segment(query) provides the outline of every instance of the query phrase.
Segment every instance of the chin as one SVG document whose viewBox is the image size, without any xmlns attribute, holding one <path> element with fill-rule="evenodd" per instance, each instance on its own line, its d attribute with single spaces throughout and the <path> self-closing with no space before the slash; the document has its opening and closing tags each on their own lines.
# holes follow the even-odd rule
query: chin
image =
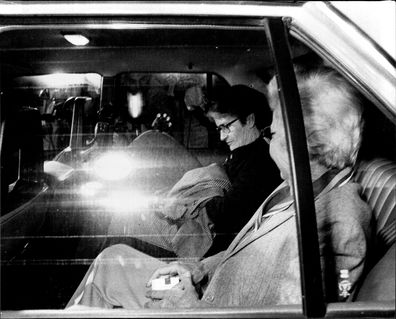
<svg viewBox="0 0 396 319">
<path fill-rule="evenodd" d="M 288 181 L 289 177 L 289 175 L 281 171 L 280 173 L 280 177 L 283 179 L 281 180 Z"/>
<path fill-rule="evenodd" d="M 232 151 L 236 148 L 234 145 L 233 145 L 228 144 L 228 146 L 231 152 Z"/>
</svg>

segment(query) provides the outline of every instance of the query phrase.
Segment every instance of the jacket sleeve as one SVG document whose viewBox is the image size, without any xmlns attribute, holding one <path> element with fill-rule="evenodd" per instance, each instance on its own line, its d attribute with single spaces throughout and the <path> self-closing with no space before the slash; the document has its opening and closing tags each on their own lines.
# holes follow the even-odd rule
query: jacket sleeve
<svg viewBox="0 0 396 319">
<path fill-rule="evenodd" d="M 318 205 L 317 209 L 322 272 L 327 301 L 335 301 L 340 300 L 338 293 L 338 281 L 341 268 L 349 271 L 349 277 L 352 293 L 363 272 L 368 251 L 368 246 L 370 239 L 370 231 L 371 209 L 359 197 L 355 189 L 355 185 L 347 185 L 334 191 L 328 198 L 325 205 Z"/>
<path fill-rule="evenodd" d="M 206 258 L 198 262 L 187 262 L 183 263 L 187 268 L 191 269 L 192 279 L 195 284 L 197 284 L 201 282 L 204 278 L 210 278 L 211 276 L 215 271 L 217 267 L 221 261 L 225 251 L 222 251 L 212 256 Z"/>
</svg>

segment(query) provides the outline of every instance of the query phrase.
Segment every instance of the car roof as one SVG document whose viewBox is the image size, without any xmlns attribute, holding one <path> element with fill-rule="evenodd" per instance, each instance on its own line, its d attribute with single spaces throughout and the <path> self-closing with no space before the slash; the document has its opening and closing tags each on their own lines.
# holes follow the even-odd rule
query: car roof
<svg viewBox="0 0 396 319">
<path fill-rule="evenodd" d="M 363 1 L 359 2 L 359 10 L 356 10 L 356 4 L 352 3 L 349 1 L 335 1 L 330 3 L 360 28 L 381 46 L 387 53 L 393 57 L 396 57 L 396 5 L 394 1 L 383 1 L 380 6 L 377 1 Z"/>
</svg>

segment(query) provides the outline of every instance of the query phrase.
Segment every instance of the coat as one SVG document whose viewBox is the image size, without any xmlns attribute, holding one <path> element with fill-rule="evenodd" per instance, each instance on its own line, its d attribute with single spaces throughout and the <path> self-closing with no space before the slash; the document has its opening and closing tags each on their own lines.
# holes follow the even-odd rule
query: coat
<svg viewBox="0 0 396 319">
<path fill-rule="evenodd" d="M 267 304 L 275 305 L 286 304 L 301 304 L 301 292 L 299 262 L 297 239 L 296 219 L 293 205 L 267 219 L 256 231 L 252 231 L 258 219 L 261 215 L 263 207 L 270 201 L 272 194 L 265 201 L 231 244 L 226 251 L 202 261 L 203 265 L 197 268 L 194 276 L 198 279 L 200 271 L 209 279 L 202 296 L 202 306 L 261 306 Z M 333 301 L 337 299 L 337 277 L 340 269 L 348 269 L 353 289 L 364 268 L 370 231 L 371 212 L 367 204 L 360 198 L 359 191 L 360 186 L 352 181 L 339 186 L 323 190 L 316 198 L 315 202 L 321 261 L 323 272 L 323 280 L 327 301 Z"/>
<path fill-rule="evenodd" d="M 265 198 L 269 196 L 274 189 L 280 184 L 281 180 L 279 170 L 269 154 L 269 146 L 261 136 L 255 141 L 247 145 L 242 146 L 233 150 L 223 165 L 229 179 L 233 187 L 222 197 L 215 197 L 206 203 L 206 208 L 209 216 L 215 225 L 214 231 L 218 233 L 236 233 L 231 239 L 238 233 L 249 220 Z M 225 241 L 220 243 L 218 248 L 225 249 L 232 241 L 226 238 Z"/>
</svg>

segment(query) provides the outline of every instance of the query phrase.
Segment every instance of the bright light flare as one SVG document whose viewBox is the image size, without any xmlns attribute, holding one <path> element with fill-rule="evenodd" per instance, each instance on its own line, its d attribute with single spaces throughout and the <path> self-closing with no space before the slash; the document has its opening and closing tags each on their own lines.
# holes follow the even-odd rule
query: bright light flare
<svg viewBox="0 0 396 319">
<path fill-rule="evenodd" d="M 148 210 L 152 201 L 152 198 L 133 191 L 114 191 L 109 193 L 106 197 L 100 199 L 100 205 L 112 211 L 123 212 L 130 212 L 137 211 L 142 212 L 140 211 Z"/>
<path fill-rule="evenodd" d="M 80 188 L 80 194 L 84 196 L 85 197 L 93 197 L 98 194 L 98 193 L 103 187 L 103 185 L 101 183 L 97 182 L 89 182 L 85 184 L 83 184 Z"/>
<path fill-rule="evenodd" d="M 123 153 L 112 152 L 102 156 L 94 162 L 93 166 L 93 170 L 96 175 L 105 180 L 114 181 L 123 179 L 127 177 L 132 171 L 133 167 L 131 159 L 127 154 Z"/>
</svg>

